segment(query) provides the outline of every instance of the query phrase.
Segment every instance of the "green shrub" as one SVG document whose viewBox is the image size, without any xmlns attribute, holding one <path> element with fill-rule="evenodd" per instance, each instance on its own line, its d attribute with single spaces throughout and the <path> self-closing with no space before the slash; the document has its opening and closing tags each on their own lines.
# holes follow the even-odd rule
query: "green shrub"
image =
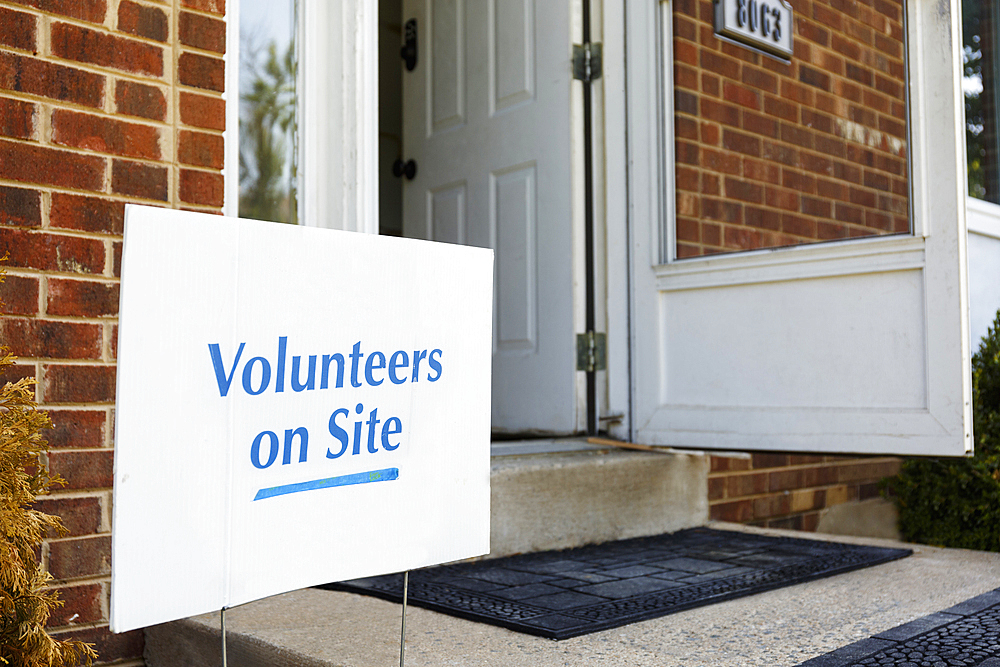
<svg viewBox="0 0 1000 667">
<path fill-rule="evenodd" d="M 909 541 L 948 547 L 1000 551 L 1000 310 L 973 360 L 973 426 L 975 454 L 970 458 L 923 458 L 907 460 L 896 477 L 883 480 L 884 492 L 894 499 L 899 509 L 901 534 Z"/>
</svg>

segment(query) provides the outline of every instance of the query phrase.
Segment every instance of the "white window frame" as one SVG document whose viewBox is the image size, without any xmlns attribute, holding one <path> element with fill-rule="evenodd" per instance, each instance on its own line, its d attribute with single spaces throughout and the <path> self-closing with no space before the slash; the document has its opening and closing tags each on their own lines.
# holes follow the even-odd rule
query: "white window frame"
<svg viewBox="0 0 1000 667">
<path fill-rule="evenodd" d="M 299 134 L 300 222 L 304 225 L 378 234 L 378 35 L 377 30 L 378 6 L 376 0 L 298 0 L 300 4 L 297 29 L 301 39 L 299 51 Z M 225 185 L 224 215 L 238 216 L 239 170 L 238 128 L 239 124 L 239 0 L 230 0 L 227 15 L 226 94 L 225 166 L 223 170 Z"/>
</svg>

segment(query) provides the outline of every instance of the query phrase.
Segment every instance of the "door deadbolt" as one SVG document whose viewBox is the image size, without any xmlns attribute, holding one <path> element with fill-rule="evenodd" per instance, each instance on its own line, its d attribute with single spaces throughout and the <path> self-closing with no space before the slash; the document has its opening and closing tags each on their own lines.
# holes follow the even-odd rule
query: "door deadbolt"
<svg viewBox="0 0 1000 667">
<path fill-rule="evenodd" d="M 392 171 L 394 176 L 399 177 L 405 176 L 408 180 L 412 180 L 415 176 L 417 172 L 417 163 L 412 159 L 404 162 L 403 158 L 397 158 L 392 166 Z"/>
</svg>

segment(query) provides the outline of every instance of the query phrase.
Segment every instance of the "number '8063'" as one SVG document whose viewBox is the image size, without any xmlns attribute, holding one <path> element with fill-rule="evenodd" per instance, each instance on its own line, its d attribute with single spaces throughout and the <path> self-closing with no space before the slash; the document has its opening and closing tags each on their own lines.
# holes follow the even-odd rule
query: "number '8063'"
<svg viewBox="0 0 1000 667">
<path fill-rule="evenodd" d="M 756 0 L 737 0 L 736 7 L 736 17 L 737 25 L 742 28 L 748 28 L 751 32 L 758 33 L 763 37 L 770 37 L 776 42 L 781 40 L 783 26 L 781 22 L 782 14 L 777 7 L 773 7 L 764 1 L 760 3 Z"/>
</svg>

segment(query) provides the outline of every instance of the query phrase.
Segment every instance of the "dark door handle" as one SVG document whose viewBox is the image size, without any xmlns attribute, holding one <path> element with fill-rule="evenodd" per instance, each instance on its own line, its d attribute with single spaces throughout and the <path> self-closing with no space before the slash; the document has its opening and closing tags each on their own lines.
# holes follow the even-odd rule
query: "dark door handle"
<svg viewBox="0 0 1000 667">
<path fill-rule="evenodd" d="M 397 158 L 393 164 L 392 169 L 393 175 L 397 177 L 405 176 L 408 180 L 412 180 L 415 176 L 417 172 L 417 163 L 412 159 L 404 162 L 403 158 Z"/>
<path fill-rule="evenodd" d="M 418 55 L 417 36 L 417 23 L 416 19 L 410 19 L 405 23 L 404 30 L 404 45 L 401 49 L 401 56 L 404 60 L 407 71 L 413 71 L 417 64 Z"/>
</svg>

